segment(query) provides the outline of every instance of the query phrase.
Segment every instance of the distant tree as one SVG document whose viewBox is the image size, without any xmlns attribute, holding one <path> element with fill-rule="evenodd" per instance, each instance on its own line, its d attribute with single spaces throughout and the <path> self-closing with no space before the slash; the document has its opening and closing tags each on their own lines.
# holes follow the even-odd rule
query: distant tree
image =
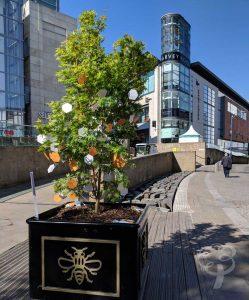
<svg viewBox="0 0 249 300">
<path fill-rule="evenodd" d="M 38 120 L 37 126 L 39 133 L 38 140 L 41 144 L 40 149 L 52 162 L 47 172 L 52 172 L 56 165 L 61 162 L 69 166 L 70 172 L 65 178 L 57 180 L 55 184 L 55 201 L 60 201 L 64 196 L 72 200 L 79 199 L 89 196 L 96 200 L 95 211 L 99 212 L 99 204 L 101 199 L 116 202 L 124 192 L 128 182 L 123 168 L 129 163 L 130 156 L 124 141 L 135 136 L 136 131 L 132 116 L 136 115 L 140 109 L 140 105 L 135 101 L 143 91 L 145 82 L 143 76 L 153 69 L 156 64 L 156 59 L 150 53 L 145 52 L 143 43 L 135 40 L 131 36 L 127 35 L 115 42 L 112 53 L 106 54 L 103 44 L 103 39 L 102 33 L 106 26 L 105 17 L 97 17 L 95 11 L 85 11 L 79 18 L 79 28 L 68 36 L 67 40 L 63 43 L 56 53 L 60 68 L 57 74 L 58 79 L 66 88 L 65 96 L 59 101 L 50 102 L 51 112 L 47 125 Z"/>
</svg>

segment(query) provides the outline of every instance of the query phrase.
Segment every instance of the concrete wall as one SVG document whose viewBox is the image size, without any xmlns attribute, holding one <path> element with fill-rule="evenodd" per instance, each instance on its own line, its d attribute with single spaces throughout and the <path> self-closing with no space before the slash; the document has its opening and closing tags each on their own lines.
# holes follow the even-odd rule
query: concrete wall
<svg viewBox="0 0 249 300">
<path fill-rule="evenodd" d="M 50 163 L 42 153 L 37 152 L 37 147 L 0 147 L 0 188 L 5 187 L 14 186 L 18 184 L 24 183 L 29 181 L 29 172 L 33 170 L 36 179 L 51 179 L 68 171 L 60 165 L 55 170 L 53 173 L 49 174 L 46 172 Z M 126 170 L 130 180 L 130 187 L 135 187 L 148 180 L 165 175 L 170 172 L 189 171 L 195 171 L 195 152 L 182 152 L 178 153 L 166 152 L 135 158 L 133 160 L 134 168 L 130 168 Z"/>
<path fill-rule="evenodd" d="M 130 183 L 130 188 L 138 186 L 142 183 L 157 177 L 165 175 L 170 172 L 191 171 L 195 171 L 196 163 L 196 156 L 194 151 L 190 152 L 182 152 L 176 153 L 168 152 L 150 155 L 147 155 L 142 157 L 134 158 L 133 162 L 135 166 L 134 168 L 129 168 L 126 172 L 129 177 Z"/>
<path fill-rule="evenodd" d="M 184 152 L 188 151 L 192 152 L 195 151 L 196 153 L 196 164 L 199 165 L 205 165 L 206 163 L 206 153 L 205 155 L 206 146 L 205 142 L 200 142 L 196 143 L 167 143 L 163 144 L 161 143 L 157 145 L 158 151 L 159 153 L 166 152 L 173 152 L 175 153 L 180 152 Z"/>
<path fill-rule="evenodd" d="M 173 171 L 176 172 L 185 171 L 189 171 L 191 172 L 196 170 L 196 155 L 195 151 L 189 152 L 191 151 L 186 151 L 184 152 L 177 152 L 173 153 Z"/>
<path fill-rule="evenodd" d="M 221 160 L 224 155 L 224 152 L 216 149 L 206 149 L 206 157 L 209 157 L 211 162 L 211 164 L 215 164 L 217 162 Z M 249 163 L 249 159 L 248 157 L 236 156 L 233 155 L 232 157 L 233 163 L 238 164 L 247 164 Z"/>
<path fill-rule="evenodd" d="M 34 172 L 35 180 L 44 178 L 51 179 L 66 171 L 61 166 L 55 169 L 52 174 L 47 174 L 47 169 L 50 163 L 49 162 L 42 153 L 37 152 L 37 147 L 0 147 L 0 188 L 5 187 L 14 186 L 29 181 L 29 172 L 32 171 Z"/>
<path fill-rule="evenodd" d="M 126 172 L 129 178 L 130 183 L 129 188 L 135 187 L 143 183 L 144 182 L 157 177 L 162 176 L 173 170 L 173 154 L 171 153 L 162 153 L 158 154 L 148 155 L 141 157 L 133 158 L 134 168 L 130 168 L 126 170 Z"/>
<path fill-rule="evenodd" d="M 215 149 L 206 148 L 206 146 L 205 142 L 201 142 L 197 143 L 175 143 L 159 144 L 157 145 L 158 151 L 159 153 L 168 152 L 172 152 L 175 154 L 181 152 L 193 152 L 193 150 L 196 154 L 196 166 L 200 166 L 208 164 L 207 163 L 207 159 L 210 158 L 210 164 L 214 164 L 217 162 L 221 160 L 224 155 L 224 152 L 219 150 Z M 233 162 L 239 164 L 245 164 L 249 163 L 249 159 L 245 157 L 243 157 L 233 156 Z M 190 156 L 188 160 L 191 160 Z"/>
</svg>

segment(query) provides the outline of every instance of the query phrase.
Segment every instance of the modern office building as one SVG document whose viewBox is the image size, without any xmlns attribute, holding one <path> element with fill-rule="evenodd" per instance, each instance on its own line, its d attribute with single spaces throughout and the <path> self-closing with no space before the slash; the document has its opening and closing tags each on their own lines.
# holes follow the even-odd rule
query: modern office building
<svg viewBox="0 0 249 300">
<path fill-rule="evenodd" d="M 249 102 L 241 96 L 219 78 L 212 72 L 199 62 L 191 63 L 191 81 L 193 105 L 193 124 L 196 130 L 203 135 L 204 140 L 208 143 L 217 145 L 228 149 L 231 147 L 243 150 L 248 149 L 249 137 Z"/>
<path fill-rule="evenodd" d="M 147 76 L 145 91 L 140 100 L 143 108 L 138 125 L 138 142 L 162 143 L 177 142 L 180 135 L 187 131 L 191 124 L 207 143 L 227 148 L 234 147 L 242 150 L 248 149 L 249 137 L 249 102 L 241 96 L 208 69 L 199 62 L 190 63 L 190 26 L 184 18 L 178 14 L 167 14 L 161 18 L 162 34 L 162 55 L 161 60 L 155 70 Z"/>
<path fill-rule="evenodd" d="M 57 82 L 56 73 L 58 66 L 55 56 L 55 51 L 66 38 L 68 34 L 77 27 L 77 20 L 59 12 L 59 0 L 0 0 L 0 136 L 4 134 L 4 128 L 12 128 L 11 136 L 20 136 L 20 126 L 27 125 L 33 125 L 39 117 L 46 119 L 49 112 L 47 103 L 53 100 L 59 100 L 64 94 L 64 88 Z M 22 136 L 27 131 L 22 130 Z"/>
<path fill-rule="evenodd" d="M 0 128 L 5 128 L 9 125 L 22 125 L 24 122 L 24 111 L 25 107 L 24 100 L 24 81 L 23 58 L 23 34 L 22 11 L 22 4 L 23 0 L 0 0 Z"/>
<path fill-rule="evenodd" d="M 64 93 L 64 87 L 58 83 L 56 76 L 56 72 L 58 69 L 58 64 L 55 57 L 55 51 L 66 38 L 68 34 L 76 28 L 77 24 L 77 20 L 71 17 L 61 13 L 54 9 L 49 8 L 48 5 L 44 5 L 44 2 L 60 6 L 59 5 L 58 1 L 35 1 L 27 0 L 23 6 L 24 40 L 24 55 L 25 77 L 25 103 L 26 107 L 25 112 L 25 124 L 34 125 L 38 118 L 47 119 L 50 110 L 47 104 L 53 100 L 60 100 Z"/>
</svg>

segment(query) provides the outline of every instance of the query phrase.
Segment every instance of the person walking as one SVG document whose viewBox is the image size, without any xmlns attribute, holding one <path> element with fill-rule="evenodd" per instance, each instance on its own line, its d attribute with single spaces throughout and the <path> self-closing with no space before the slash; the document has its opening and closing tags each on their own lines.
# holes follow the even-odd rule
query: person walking
<svg viewBox="0 0 249 300">
<path fill-rule="evenodd" d="M 230 171 L 232 168 L 232 159 L 230 155 L 227 154 L 229 153 L 225 153 L 225 154 L 221 161 L 221 165 L 223 165 L 223 169 L 225 177 L 226 178 L 230 177 L 229 176 Z"/>
</svg>

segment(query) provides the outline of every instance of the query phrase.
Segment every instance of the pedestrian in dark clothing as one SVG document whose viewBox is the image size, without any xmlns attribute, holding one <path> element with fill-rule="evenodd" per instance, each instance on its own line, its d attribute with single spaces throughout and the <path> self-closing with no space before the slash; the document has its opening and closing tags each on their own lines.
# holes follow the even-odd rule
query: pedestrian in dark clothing
<svg viewBox="0 0 249 300">
<path fill-rule="evenodd" d="M 226 178 L 229 177 L 230 170 L 232 169 L 232 160 L 231 156 L 228 155 L 228 153 L 225 153 L 224 157 L 222 159 L 221 163 L 223 166 L 224 174 Z"/>
</svg>

